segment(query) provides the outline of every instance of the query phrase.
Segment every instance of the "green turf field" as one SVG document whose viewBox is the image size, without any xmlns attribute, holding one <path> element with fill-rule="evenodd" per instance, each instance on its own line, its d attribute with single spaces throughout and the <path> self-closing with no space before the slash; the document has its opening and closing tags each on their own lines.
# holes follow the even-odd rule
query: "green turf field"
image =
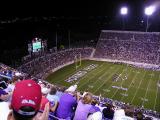
<svg viewBox="0 0 160 120">
<path fill-rule="evenodd" d="M 104 62 L 93 61 L 85 60 L 87 61 L 82 61 L 82 65 L 76 71 L 75 66 L 75 64 L 70 65 L 63 68 L 55 72 L 47 77 L 47 80 L 51 83 L 58 84 L 66 86 L 69 86 L 76 83 L 77 82 L 69 83 L 65 82 L 66 79 L 72 75 L 73 75 L 78 71 L 82 70 L 86 67 L 92 64 L 94 64 L 99 65 L 94 69 L 92 70 L 87 72 L 84 76 L 77 80 L 79 81 L 78 88 L 79 91 L 89 91 L 95 94 L 96 95 L 100 95 L 100 93 L 103 97 L 107 97 L 116 100 L 122 101 L 126 103 L 130 103 L 136 106 L 144 106 L 144 108 L 149 109 L 155 110 L 159 112 L 160 112 L 160 88 L 158 88 L 157 83 L 159 79 L 160 81 L 160 72 L 157 72 L 149 70 L 139 69 L 128 66 L 124 64 L 123 65 Z M 117 79 L 119 81 L 113 81 L 113 77 L 115 74 L 119 75 Z M 114 86 L 127 89 L 129 90 L 124 90 L 111 87 Z M 124 77 L 127 76 L 127 78 Z"/>
</svg>

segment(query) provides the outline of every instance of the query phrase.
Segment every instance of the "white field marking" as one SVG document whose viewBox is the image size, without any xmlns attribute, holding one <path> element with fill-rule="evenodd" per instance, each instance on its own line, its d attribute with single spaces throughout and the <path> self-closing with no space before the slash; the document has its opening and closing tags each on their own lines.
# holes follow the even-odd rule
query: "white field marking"
<svg viewBox="0 0 160 120">
<path fill-rule="evenodd" d="M 103 76 L 98 77 L 98 79 L 102 79 L 107 73 L 108 75 L 108 72 L 105 72 L 101 75 Z M 113 69 L 115 67 L 111 66 L 110 65 L 110 69 Z M 107 71 L 108 71 L 108 70 L 107 69 Z"/>
<path fill-rule="evenodd" d="M 65 78 L 69 78 L 71 75 L 71 74 L 75 73 L 75 69 L 73 72 L 67 74 L 69 75 L 66 75 L 67 77 Z M 57 84 L 65 81 L 66 80 L 61 79 L 58 81 L 56 81 Z M 65 76 L 65 75 L 61 75 L 64 76 Z"/>
<path fill-rule="evenodd" d="M 147 86 L 147 91 L 146 89 L 145 96 L 142 98 L 146 99 L 147 94 L 149 86 L 150 86 L 150 82 L 152 78 L 152 75 L 149 80 L 149 82 Z M 143 106 L 144 104 L 144 99 L 142 104 Z"/>
<path fill-rule="evenodd" d="M 158 85 L 157 87 L 156 96 L 154 104 L 154 111 L 156 106 L 157 101 L 158 89 Z M 159 74 L 159 78 L 160 80 L 160 76 Z"/>
<path fill-rule="evenodd" d="M 121 74 L 119 74 L 118 79 L 120 78 L 120 75 L 122 75 L 122 74 L 124 71 L 125 70 L 127 70 L 127 68 L 124 68 L 123 71 L 122 70 Z M 109 90 L 110 88 L 113 84 L 113 82 L 111 82 L 111 84 L 108 88 Z M 121 87 L 122 85 L 124 81 L 125 80 L 121 80 Z M 114 93 L 115 96 L 115 93 L 119 90 L 117 89 Z M 113 96 L 111 97 L 112 99 L 113 97 Z M 127 67 L 128 67 L 128 66 L 127 65 Z M 121 77 L 121 78 L 122 78 L 123 77 Z M 104 94 L 105 94 L 105 93 L 104 92 Z"/>
<path fill-rule="evenodd" d="M 70 74 L 75 74 L 76 72 L 82 70 L 80 69 L 76 71 L 75 70 L 67 75 L 65 76 L 67 76 L 66 79 L 70 77 L 71 76 L 73 76 Z M 55 83 L 60 83 L 64 81 L 63 79 L 60 80 Z M 98 64 L 98 67 L 103 66 L 101 65 L 105 63 L 103 63 L 99 66 Z M 93 71 L 95 70 L 97 69 L 93 69 Z M 90 73 L 90 72 L 91 71 L 87 72 Z M 79 80 L 78 78 L 77 82 Z M 96 66 L 96 68 L 97 68 L 97 67 Z M 63 75 L 62 74 L 62 76 L 63 76 Z"/>
<path fill-rule="evenodd" d="M 104 72 L 106 73 L 110 73 L 108 72 L 111 67 L 112 65 L 112 70 L 113 68 L 112 64 L 111 66 L 110 65 L 107 71 Z M 100 80 L 97 79 L 93 84 L 93 86 Z M 102 73 L 103 70 L 105 69 L 101 70 Z M 116 67 L 116 66 L 115 65 L 115 67 Z M 98 71 L 98 73 L 99 73 L 99 72 Z M 96 73 L 96 75 L 97 75 L 97 74 Z"/>
<path fill-rule="evenodd" d="M 134 83 L 136 76 L 137 78 L 138 72 L 136 72 L 136 73 L 132 79 L 132 80 L 128 88 L 128 92 L 132 84 L 133 81 Z M 121 100 L 123 100 L 124 96 L 123 97 L 122 95 Z M 128 93 L 127 92 L 126 90 L 124 94 Z"/>
<path fill-rule="evenodd" d="M 138 88 L 137 88 L 133 98 L 132 97 L 131 103 L 132 105 L 133 99 L 134 101 L 136 94 L 137 96 L 137 92 L 138 92 L 143 80 L 144 80 L 144 79 L 146 72 L 147 71 L 145 71 L 143 76 L 139 84 Z"/>
<path fill-rule="evenodd" d="M 120 89 L 117 89 L 114 93 L 111 98 L 112 99 L 118 91 Z M 121 80 L 121 87 L 125 81 L 126 80 Z M 125 72 L 123 71 L 127 69 L 125 68 L 124 68 L 120 75 L 122 75 L 122 73 Z M 112 83 L 109 87 L 110 88 L 112 86 L 113 82 Z M 128 66 L 127 65 L 127 67 L 128 67 Z"/>
<path fill-rule="evenodd" d="M 93 74 L 92 77 L 91 77 L 88 79 L 87 80 L 84 84 L 80 85 L 79 88 L 82 88 L 80 87 L 87 83 L 90 79 L 94 78 L 97 74 Z M 97 70 L 97 68 L 95 69 L 91 72 L 87 73 L 86 76 L 84 76 L 81 80 L 85 79 L 88 75 L 92 73 L 92 72 Z M 102 67 L 104 63 L 102 63 L 98 68 Z M 102 71 L 98 71 L 98 73 L 100 72 Z"/>
<path fill-rule="evenodd" d="M 154 89 L 149 89 L 148 91 L 152 92 L 156 92 L 156 90 Z M 137 89 L 139 89 L 137 88 L 139 87 L 133 87 L 132 85 L 132 88 Z M 147 90 L 143 88 L 139 88 L 141 90 Z M 108 83 L 113 83 L 109 81 L 108 81 Z"/>
<path fill-rule="evenodd" d="M 105 81 L 101 84 L 103 85 L 99 85 L 101 86 L 97 88 L 93 93 L 96 93 L 106 82 L 107 80 L 108 82 L 109 78 L 111 78 L 114 73 L 115 75 L 115 71 L 116 73 L 120 68 L 119 67 L 116 69 L 115 70 L 112 74 L 109 75 L 108 79 L 104 80 Z"/>
<path fill-rule="evenodd" d="M 147 90 L 151 92 L 156 92 L 156 90 L 152 89 Z M 138 89 L 142 90 L 146 90 L 147 89 L 141 88 Z M 136 89 L 138 88 L 136 87 L 131 87 Z"/>
<path fill-rule="evenodd" d="M 91 75 L 93 76 L 88 79 L 87 80 L 84 84 L 82 84 L 77 88 L 80 88 L 86 84 L 98 74 L 104 70 L 105 69 L 107 68 L 105 68 L 99 71 L 95 74 L 93 74 Z M 87 74 L 87 76 L 80 80 L 86 79 L 85 78 L 90 74 Z M 102 67 L 104 63 L 101 65 L 99 66 Z M 109 66 L 108 70 L 110 68 Z M 97 69 L 96 68 L 96 70 L 97 70 Z M 90 71 L 90 73 L 91 73 L 91 72 Z"/>
<path fill-rule="evenodd" d="M 101 80 L 108 72 L 105 72 L 102 74 L 103 75 L 97 78 Z"/>
</svg>

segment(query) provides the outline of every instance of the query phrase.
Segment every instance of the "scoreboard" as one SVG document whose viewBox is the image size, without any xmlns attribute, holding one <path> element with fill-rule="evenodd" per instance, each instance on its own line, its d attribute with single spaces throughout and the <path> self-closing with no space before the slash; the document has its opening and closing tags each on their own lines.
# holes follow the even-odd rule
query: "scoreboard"
<svg viewBox="0 0 160 120">
<path fill-rule="evenodd" d="M 42 40 L 41 38 L 34 37 L 36 38 L 33 38 L 31 43 L 28 44 L 28 51 L 31 55 L 31 53 L 36 53 L 45 51 L 47 48 L 47 41 L 46 40 Z"/>
<path fill-rule="evenodd" d="M 32 52 L 37 52 L 41 51 L 42 47 L 42 40 L 38 38 L 34 38 L 32 41 Z"/>
</svg>

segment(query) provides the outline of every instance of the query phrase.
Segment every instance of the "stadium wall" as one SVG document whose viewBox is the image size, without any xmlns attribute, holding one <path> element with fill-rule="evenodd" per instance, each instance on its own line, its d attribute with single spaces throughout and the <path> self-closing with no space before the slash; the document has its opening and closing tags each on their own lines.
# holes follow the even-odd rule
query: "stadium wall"
<svg viewBox="0 0 160 120">
<path fill-rule="evenodd" d="M 158 71 L 160 71 L 160 66 L 158 65 L 153 64 L 141 63 L 128 61 L 116 60 L 109 59 L 99 58 L 88 58 L 89 60 L 102 61 L 110 62 L 115 63 L 122 63 L 132 65 L 136 67 L 148 69 L 154 69 Z"/>
</svg>

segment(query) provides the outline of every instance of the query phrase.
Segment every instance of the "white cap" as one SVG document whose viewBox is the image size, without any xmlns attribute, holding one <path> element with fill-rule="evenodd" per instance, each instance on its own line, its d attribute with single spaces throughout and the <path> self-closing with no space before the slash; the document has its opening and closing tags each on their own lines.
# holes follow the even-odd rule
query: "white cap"
<svg viewBox="0 0 160 120">
<path fill-rule="evenodd" d="M 73 85 L 69 87 L 66 91 L 70 92 L 74 92 L 77 88 L 77 85 Z"/>
<path fill-rule="evenodd" d="M 49 93 L 49 89 L 44 87 L 44 88 L 41 89 L 42 94 L 46 94 L 45 95 Z"/>
</svg>

